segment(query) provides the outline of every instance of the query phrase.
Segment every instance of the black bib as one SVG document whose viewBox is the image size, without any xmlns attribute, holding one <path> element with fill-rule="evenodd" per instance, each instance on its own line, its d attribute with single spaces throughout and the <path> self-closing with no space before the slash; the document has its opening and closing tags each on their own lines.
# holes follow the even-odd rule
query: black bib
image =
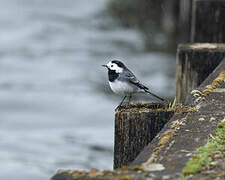
<svg viewBox="0 0 225 180">
<path fill-rule="evenodd" d="M 118 72 L 117 74 L 115 70 L 110 70 L 109 68 L 108 73 L 108 78 L 110 82 L 113 82 L 118 78 L 119 74 Z"/>
</svg>

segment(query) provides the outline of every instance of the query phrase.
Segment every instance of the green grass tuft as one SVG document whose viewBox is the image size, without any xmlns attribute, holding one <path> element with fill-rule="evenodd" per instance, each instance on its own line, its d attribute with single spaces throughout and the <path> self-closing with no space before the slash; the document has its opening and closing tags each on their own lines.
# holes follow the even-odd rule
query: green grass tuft
<svg viewBox="0 0 225 180">
<path fill-rule="evenodd" d="M 172 102 L 169 103 L 168 109 L 175 109 L 176 107 L 176 96 L 172 104 Z"/>
</svg>

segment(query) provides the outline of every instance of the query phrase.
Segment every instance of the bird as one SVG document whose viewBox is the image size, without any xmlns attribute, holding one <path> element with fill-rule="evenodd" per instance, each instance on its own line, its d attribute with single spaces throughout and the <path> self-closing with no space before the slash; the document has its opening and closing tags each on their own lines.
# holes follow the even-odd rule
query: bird
<svg viewBox="0 0 225 180">
<path fill-rule="evenodd" d="M 118 109 L 123 103 L 126 98 L 129 97 L 128 103 L 130 103 L 130 101 L 132 97 L 133 94 L 138 93 L 144 92 L 149 94 L 154 97 L 163 102 L 166 102 L 166 100 L 153 93 L 149 91 L 149 88 L 142 84 L 136 77 L 132 72 L 132 71 L 127 68 L 124 63 L 118 60 L 111 60 L 113 61 L 109 61 L 106 65 L 101 65 L 106 68 L 107 68 L 108 72 L 108 79 L 111 90 L 116 94 L 124 96 L 122 100 L 116 109 Z"/>
</svg>

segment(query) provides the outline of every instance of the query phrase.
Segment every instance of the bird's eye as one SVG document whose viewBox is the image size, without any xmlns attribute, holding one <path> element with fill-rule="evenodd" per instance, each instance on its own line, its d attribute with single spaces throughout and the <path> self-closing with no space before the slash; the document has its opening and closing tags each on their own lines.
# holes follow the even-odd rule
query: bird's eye
<svg viewBox="0 0 225 180">
<path fill-rule="evenodd" d="M 113 65 L 110 66 L 113 67 Z"/>
</svg>

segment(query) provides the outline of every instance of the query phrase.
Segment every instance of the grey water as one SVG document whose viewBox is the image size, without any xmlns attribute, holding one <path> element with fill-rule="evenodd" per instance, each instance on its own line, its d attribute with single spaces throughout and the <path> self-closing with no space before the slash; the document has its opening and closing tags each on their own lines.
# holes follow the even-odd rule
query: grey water
<svg viewBox="0 0 225 180">
<path fill-rule="evenodd" d="M 133 29 L 124 29 L 118 26 L 115 20 L 106 15 L 105 9 L 109 0 L 0 0 L 0 179 L 16 180 L 38 180 L 49 179 L 58 169 L 88 169 L 93 168 L 112 169 L 113 159 L 113 147 L 114 109 L 118 104 L 121 98 L 112 94 L 107 83 L 107 72 L 100 66 L 112 59 L 121 59 L 133 70 L 139 79 L 149 86 L 152 91 L 162 96 L 167 97 L 174 95 L 174 76 L 175 62 L 173 56 L 157 52 L 145 52 L 141 33 Z"/>
</svg>

